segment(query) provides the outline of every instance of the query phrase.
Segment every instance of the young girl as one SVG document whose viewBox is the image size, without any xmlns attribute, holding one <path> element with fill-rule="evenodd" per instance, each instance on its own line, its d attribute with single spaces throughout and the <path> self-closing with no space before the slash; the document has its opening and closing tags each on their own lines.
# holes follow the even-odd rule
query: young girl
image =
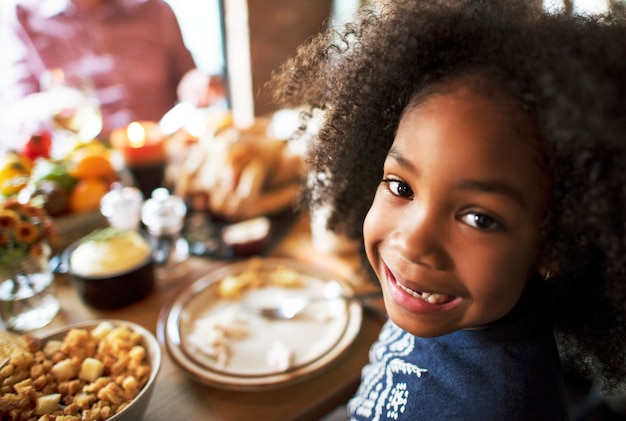
<svg viewBox="0 0 626 421">
<path fill-rule="evenodd" d="M 534 2 L 510 0 L 395 0 L 362 12 L 342 33 L 324 32 L 301 48 L 294 59 L 286 63 L 274 80 L 278 101 L 287 106 L 309 105 L 310 111 L 321 110 L 324 119 L 308 156 L 312 171 L 326 174 L 314 188 L 316 198 L 334 207 L 328 227 L 353 238 L 364 238 L 363 249 L 382 288 L 389 319 L 371 350 L 371 364 L 364 368 L 361 385 L 348 407 L 352 419 L 400 419 L 555 420 L 569 418 L 562 377 L 562 368 L 594 380 L 598 389 L 615 392 L 626 377 L 626 296 L 626 121 L 623 110 L 626 93 L 626 21 L 618 16 L 587 18 L 546 13 Z"/>
</svg>

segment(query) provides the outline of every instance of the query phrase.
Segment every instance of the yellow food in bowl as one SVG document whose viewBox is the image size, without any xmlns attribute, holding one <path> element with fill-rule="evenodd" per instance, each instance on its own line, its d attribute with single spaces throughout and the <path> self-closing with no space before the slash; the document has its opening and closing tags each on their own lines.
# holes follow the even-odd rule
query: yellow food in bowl
<svg viewBox="0 0 626 421">
<path fill-rule="evenodd" d="M 151 253 L 151 247 L 148 241 L 137 232 L 132 230 L 117 230 L 105 229 L 91 235 L 81 242 L 71 254 L 70 261 L 70 271 L 78 276 L 97 277 L 115 275 L 137 267 L 147 261 Z"/>
</svg>

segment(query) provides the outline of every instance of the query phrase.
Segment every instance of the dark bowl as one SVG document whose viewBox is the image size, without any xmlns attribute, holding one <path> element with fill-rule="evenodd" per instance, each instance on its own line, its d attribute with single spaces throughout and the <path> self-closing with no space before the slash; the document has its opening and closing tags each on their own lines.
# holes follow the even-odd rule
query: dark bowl
<svg viewBox="0 0 626 421">
<path fill-rule="evenodd" d="M 147 257 L 145 261 L 133 268 L 113 275 L 93 276 L 87 276 L 73 272 L 70 263 L 71 254 L 79 246 L 81 239 L 70 245 L 63 253 L 60 264 L 55 271 L 67 274 L 72 280 L 79 295 L 85 304 L 97 309 L 114 309 L 124 307 L 140 300 L 148 296 L 154 287 L 155 281 L 155 263 L 152 254 Z"/>
</svg>

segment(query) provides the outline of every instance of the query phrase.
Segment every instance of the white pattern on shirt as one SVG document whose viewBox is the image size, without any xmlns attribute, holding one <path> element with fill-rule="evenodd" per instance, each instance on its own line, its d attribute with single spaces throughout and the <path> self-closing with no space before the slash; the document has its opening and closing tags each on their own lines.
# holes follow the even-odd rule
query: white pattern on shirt
<svg viewBox="0 0 626 421">
<path fill-rule="evenodd" d="M 356 396 L 350 400 L 348 405 L 350 413 L 376 421 L 380 420 L 384 412 L 388 419 L 398 419 L 399 415 L 405 411 L 410 393 L 405 382 L 395 383 L 394 374 L 399 373 L 416 375 L 419 379 L 428 370 L 406 362 L 404 358 L 414 350 L 415 338 L 388 321 L 382 329 L 378 340 L 372 347 L 370 351 L 370 363 L 363 370 L 360 388 Z"/>
</svg>

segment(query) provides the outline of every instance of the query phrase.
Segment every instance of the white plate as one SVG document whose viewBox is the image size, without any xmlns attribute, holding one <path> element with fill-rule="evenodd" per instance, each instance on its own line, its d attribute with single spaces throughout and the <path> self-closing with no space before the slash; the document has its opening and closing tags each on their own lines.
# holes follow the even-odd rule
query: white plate
<svg viewBox="0 0 626 421">
<path fill-rule="evenodd" d="M 282 298 L 297 296 L 316 296 L 334 294 L 351 294 L 352 290 L 347 283 L 312 266 L 291 260 L 270 258 L 261 260 L 257 258 L 223 266 L 184 287 L 169 306 L 165 308 L 159 324 L 159 335 L 173 360 L 192 377 L 204 383 L 226 389 L 255 390 L 282 386 L 306 379 L 324 369 L 336 361 L 354 340 L 360 330 L 362 319 L 362 308 L 358 302 L 347 303 L 343 300 L 330 300 L 313 304 L 294 320 L 271 321 L 244 310 L 241 306 L 266 306 L 280 302 Z M 240 274 L 248 269 L 253 260 L 262 276 L 269 276 L 279 267 L 285 267 L 296 272 L 304 282 L 304 287 L 287 288 L 270 285 L 247 290 L 237 299 L 224 299 L 217 294 L 218 282 L 226 276 Z M 214 320 L 221 318 L 228 318 L 234 315 L 248 332 L 242 337 L 228 340 L 229 357 L 225 364 L 207 355 L 197 343 L 208 335 Z M 279 368 L 267 360 L 275 344 L 280 344 L 281 348 L 291 351 L 293 358 L 289 369 Z"/>
</svg>

